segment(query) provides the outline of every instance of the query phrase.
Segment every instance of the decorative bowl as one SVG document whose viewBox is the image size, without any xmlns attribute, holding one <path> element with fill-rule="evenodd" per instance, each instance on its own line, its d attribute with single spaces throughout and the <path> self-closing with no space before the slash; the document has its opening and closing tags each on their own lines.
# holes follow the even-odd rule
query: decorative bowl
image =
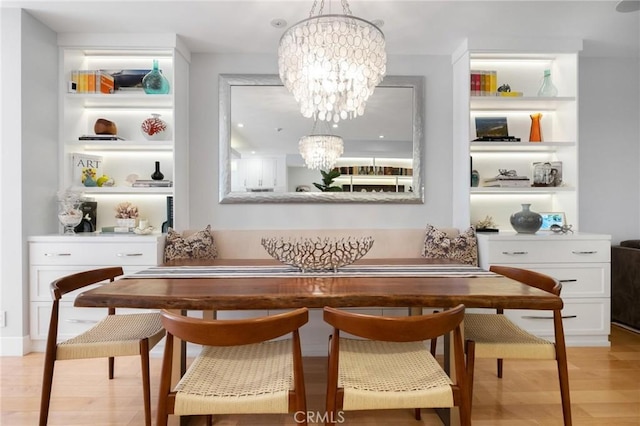
<svg viewBox="0 0 640 426">
<path fill-rule="evenodd" d="M 285 264 L 300 268 L 301 272 L 314 271 L 335 271 L 340 267 L 351 264 L 366 255 L 374 243 L 373 237 L 349 238 L 320 238 L 286 239 L 273 237 L 271 238 L 262 238 L 261 244 L 272 257 Z"/>
</svg>

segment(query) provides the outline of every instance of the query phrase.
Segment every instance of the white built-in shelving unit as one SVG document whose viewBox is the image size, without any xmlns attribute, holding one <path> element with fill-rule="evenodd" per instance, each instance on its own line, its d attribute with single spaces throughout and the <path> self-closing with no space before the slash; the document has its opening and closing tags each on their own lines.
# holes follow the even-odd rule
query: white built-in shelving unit
<svg viewBox="0 0 640 426">
<path fill-rule="evenodd" d="M 150 225 L 159 230 L 163 222 L 167 220 L 167 196 L 174 196 L 174 226 L 186 227 L 188 218 L 188 85 L 189 53 L 182 46 L 177 35 L 162 35 L 124 38 L 120 35 L 98 34 L 62 34 L 59 38 L 60 54 L 60 126 L 59 130 L 60 150 L 59 188 L 79 191 L 98 202 L 97 229 L 115 224 L 114 208 L 119 202 L 128 201 L 139 207 L 141 218 L 148 219 Z M 158 60 L 160 69 L 169 82 L 171 91 L 167 94 L 146 94 L 141 87 L 123 88 L 110 94 L 94 93 L 72 93 L 67 89 L 73 70 L 151 70 L 154 60 Z M 102 172 L 114 180 L 114 186 L 86 187 L 73 180 L 72 157 L 74 153 L 102 156 Z M 80 136 L 94 134 L 94 124 L 100 117 L 114 122 L 123 140 L 111 141 L 79 140 Z M 127 183 L 127 177 L 136 174 L 141 179 L 149 179 L 154 170 L 156 161 L 160 161 L 160 169 L 167 180 L 173 181 L 173 187 L 136 188 Z M 168 124 L 168 133 L 163 140 L 148 141 L 141 130 L 141 123 L 152 114 L 160 114 L 160 118 Z"/>
<path fill-rule="evenodd" d="M 564 212 L 568 222 L 578 229 L 578 202 L 577 198 L 579 181 L 578 168 L 578 54 L 582 46 L 581 41 L 571 40 L 469 40 L 453 54 L 454 88 L 454 221 L 461 229 L 490 215 L 500 230 L 511 230 L 509 219 L 511 214 L 520 210 L 522 203 L 530 203 L 532 210 L 540 212 Z M 551 162 L 562 161 L 562 185 L 552 187 L 483 187 L 483 181 L 499 174 L 498 169 L 516 170 L 518 175 L 527 175 L 533 183 L 533 164 L 537 162 Z M 507 83 L 513 91 L 523 92 L 521 97 L 472 96 L 470 88 L 470 70 L 497 70 L 497 87 Z M 521 142 L 473 142 L 476 138 L 475 117 L 506 117 L 510 136 L 520 138 Z M 559 91 L 557 97 L 538 97 L 537 93 L 546 69 L 551 70 L 552 81 Z M 542 142 L 528 142 L 531 122 L 530 114 L 541 113 Z M 480 186 L 470 187 L 471 167 L 480 173 Z"/>
</svg>

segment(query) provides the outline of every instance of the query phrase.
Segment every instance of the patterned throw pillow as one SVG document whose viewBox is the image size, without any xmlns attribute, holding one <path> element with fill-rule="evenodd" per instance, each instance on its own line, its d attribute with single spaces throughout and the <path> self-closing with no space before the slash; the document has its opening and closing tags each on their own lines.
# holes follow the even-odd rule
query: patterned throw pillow
<svg viewBox="0 0 640 426">
<path fill-rule="evenodd" d="M 169 229 L 166 239 L 164 254 L 164 262 L 181 259 L 215 259 L 217 256 L 217 252 L 214 239 L 211 233 L 211 228 L 209 224 L 204 230 L 198 231 L 184 238 L 181 234 L 170 228 Z"/>
<path fill-rule="evenodd" d="M 427 225 L 422 256 L 427 258 L 448 259 L 456 260 L 462 263 L 478 266 L 477 245 L 475 230 L 471 227 L 454 238 L 450 238 L 445 232 L 439 230 L 431 225 Z"/>
</svg>

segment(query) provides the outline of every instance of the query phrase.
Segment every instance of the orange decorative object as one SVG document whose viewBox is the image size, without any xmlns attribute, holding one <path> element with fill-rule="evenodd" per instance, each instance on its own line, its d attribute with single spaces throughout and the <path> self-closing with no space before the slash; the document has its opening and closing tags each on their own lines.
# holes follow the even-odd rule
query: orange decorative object
<svg viewBox="0 0 640 426">
<path fill-rule="evenodd" d="M 530 131 L 529 142 L 542 142 L 542 133 L 540 125 L 540 121 L 542 117 L 542 113 L 530 114 L 531 120 L 531 127 Z"/>
</svg>

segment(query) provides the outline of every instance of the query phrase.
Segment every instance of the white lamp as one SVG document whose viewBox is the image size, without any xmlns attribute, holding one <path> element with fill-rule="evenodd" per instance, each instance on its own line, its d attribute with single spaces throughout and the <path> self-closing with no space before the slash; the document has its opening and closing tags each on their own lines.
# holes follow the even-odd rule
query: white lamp
<svg viewBox="0 0 640 426">
<path fill-rule="evenodd" d="M 363 19 L 352 16 L 347 0 L 342 0 L 343 14 L 332 14 L 322 15 L 324 4 L 322 0 L 318 14 L 314 16 L 316 1 L 312 7 L 309 18 L 301 21 L 286 30 L 281 38 L 278 51 L 279 59 L 279 73 L 284 86 L 292 93 L 299 104 L 304 117 L 333 122 L 363 115 L 367 100 L 386 73 L 386 63 L 385 40 L 382 31 L 375 25 Z"/>
</svg>

